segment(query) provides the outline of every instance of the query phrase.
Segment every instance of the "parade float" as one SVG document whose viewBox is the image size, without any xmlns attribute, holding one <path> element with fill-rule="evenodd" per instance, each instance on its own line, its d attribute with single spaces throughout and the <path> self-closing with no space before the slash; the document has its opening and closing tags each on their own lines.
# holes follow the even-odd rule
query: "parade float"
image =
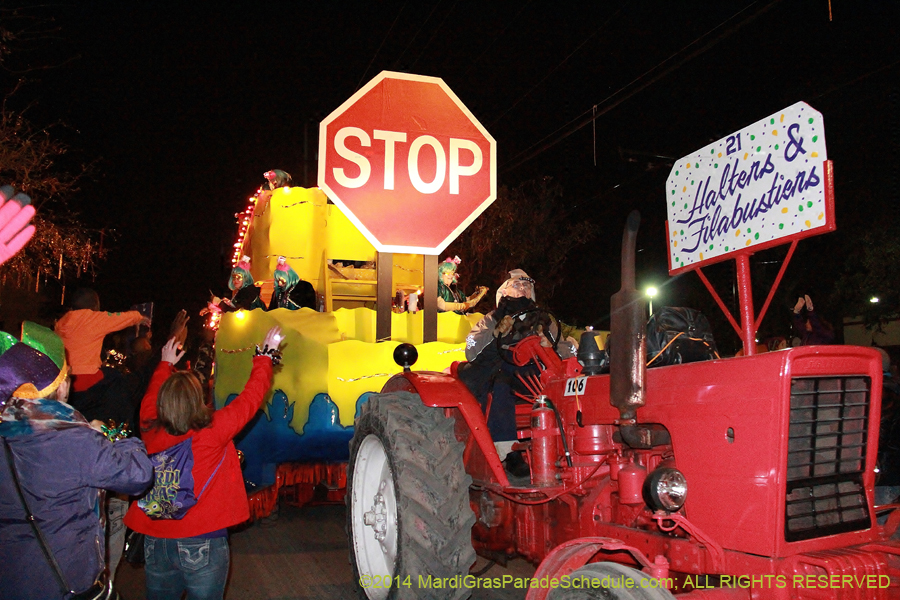
<svg viewBox="0 0 900 600">
<path fill-rule="evenodd" d="M 285 337 L 283 366 L 275 375 L 271 394 L 263 410 L 235 441 L 245 457 L 244 473 L 254 519 L 271 512 L 280 494 L 301 503 L 312 499 L 315 486 L 322 486 L 331 500 L 342 498 L 354 419 L 365 400 L 401 370 L 391 359 L 399 343 L 414 344 L 418 352 L 417 367 L 439 372 L 464 359 L 465 337 L 481 316 L 438 311 L 438 255 L 496 199 L 496 142 L 442 79 L 384 71 L 370 81 L 320 123 L 318 188 L 291 188 L 289 174 L 276 170 L 264 174 L 267 181 L 238 216 L 239 238 L 234 245 L 233 265 L 243 267 L 239 284 L 231 283 L 235 301 L 248 281 L 254 283 L 246 309 L 216 312 L 216 371 L 214 397 L 217 408 L 226 405 L 241 390 L 249 372 L 255 345 L 272 325 L 280 326 Z M 305 287 L 313 301 L 287 300 L 285 282 Z"/>
<path fill-rule="evenodd" d="M 235 441 L 244 458 L 244 473 L 254 518 L 270 513 L 279 493 L 287 491 L 299 502 L 310 499 L 317 484 L 330 491 L 335 500 L 341 493 L 354 418 L 367 394 L 380 390 L 389 377 L 400 371 L 391 357 L 396 346 L 406 341 L 417 346 L 420 363 L 437 372 L 464 358 L 465 336 L 481 315 L 438 314 L 438 341 L 423 343 L 423 311 L 415 310 L 423 285 L 423 256 L 411 254 L 393 254 L 393 284 L 403 301 L 403 312 L 391 312 L 392 335 L 390 340 L 376 340 L 375 268 L 376 250 L 342 212 L 318 189 L 284 187 L 255 193 L 244 212 L 238 214 L 239 237 L 235 244 L 234 265 L 242 255 L 250 258 L 250 272 L 262 304 L 268 307 L 273 291 L 273 275 L 280 256 L 315 289 L 319 311 L 307 308 L 244 309 L 212 315 L 216 334 L 216 370 L 214 394 L 216 406 L 223 407 L 241 391 L 250 370 L 255 345 L 270 327 L 280 325 L 284 335 L 284 367 L 276 372 L 270 394 L 263 410 Z"/>
</svg>

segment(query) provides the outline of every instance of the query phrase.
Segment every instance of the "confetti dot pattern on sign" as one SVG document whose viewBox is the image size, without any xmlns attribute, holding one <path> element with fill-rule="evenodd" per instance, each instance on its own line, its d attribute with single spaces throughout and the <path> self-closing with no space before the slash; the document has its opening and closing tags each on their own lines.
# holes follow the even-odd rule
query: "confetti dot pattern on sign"
<svg viewBox="0 0 900 600">
<path fill-rule="evenodd" d="M 825 176 L 822 161 L 827 159 L 822 118 L 814 109 L 800 102 L 707 145 L 676 161 L 669 174 L 666 187 L 671 194 L 667 209 L 669 226 L 678 233 L 671 237 L 668 244 L 670 269 L 680 269 L 700 261 L 707 262 L 723 259 L 743 245 L 780 243 L 781 238 L 806 231 L 829 220 L 823 192 Z M 726 241 L 732 232 L 739 247 L 731 247 Z"/>
</svg>

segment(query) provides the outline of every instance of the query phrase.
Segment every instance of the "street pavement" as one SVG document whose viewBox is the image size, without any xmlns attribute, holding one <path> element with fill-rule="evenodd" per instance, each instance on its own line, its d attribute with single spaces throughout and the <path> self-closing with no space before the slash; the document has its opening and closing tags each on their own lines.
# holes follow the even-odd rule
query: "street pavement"
<svg viewBox="0 0 900 600">
<path fill-rule="evenodd" d="M 349 562 L 348 544 L 345 532 L 345 510 L 342 505 L 290 506 L 282 502 L 276 515 L 240 528 L 231 534 L 231 571 L 225 598 L 229 600 L 353 600 L 359 598 Z M 145 597 L 144 571 L 123 562 L 117 572 L 116 585 L 124 600 L 138 600 Z M 535 567 L 522 560 L 513 560 L 505 567 L 494 565 L 480 577 L 495 580 L 504 576 L 527 578 L 533 575 Z M 474 589 L 472 600 L 522 600 L 526 592 L 508 585 L 499 589 Z M 490 563 L 480 557 L 471 571 L 479 571 Z"/>
</svg>

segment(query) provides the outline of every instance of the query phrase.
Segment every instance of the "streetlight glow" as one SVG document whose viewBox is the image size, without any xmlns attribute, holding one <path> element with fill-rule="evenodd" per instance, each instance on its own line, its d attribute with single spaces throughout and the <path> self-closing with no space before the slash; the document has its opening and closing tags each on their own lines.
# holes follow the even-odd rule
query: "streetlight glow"
<svg viewBox="0 0 900 600">
<path fill-rule="evenodd" d="M 649 286 L 651 287 L 646 288 L 645 293 L 649 300 L 649 313 L 652 317 L 653 311 L 653 307 L 652 303 L 653 299 L 658 293 L 658 289 L 653 286 Z"/>
<path fill-rule="evenodd" d="M 869 301 L 874 304 L 879 302 L 879 298 L 875 296 L 872 296 Z"/>
</svg>

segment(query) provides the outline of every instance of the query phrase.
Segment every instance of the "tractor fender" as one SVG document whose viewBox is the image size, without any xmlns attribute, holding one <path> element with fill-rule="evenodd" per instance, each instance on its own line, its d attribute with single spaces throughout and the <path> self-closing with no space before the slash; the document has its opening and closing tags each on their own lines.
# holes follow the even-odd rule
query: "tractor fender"
<svg viewBox="0 0 900 600">
<path fill-rule="evenodd" d="M 491 437 L 489 433 L 485 416 L 479 403 L 463 383 L 451 375 L 443 373 L 424 371 L 410 371 L 394 375 L 384 386 L 382 393 L 404 391 L 418 394 L 425 406 L 458 410 L 472 439 L 482 452 L 493 477 L 501 486 L 509 486 L 509 481 Z M 470 451 L 467 447 L 467 456 Z"/>
<path fill-rule="evenodd" d="M 554 548 L 544 559 L 538 567 L 534 575 L 534 579 L 539 580 L 552 578 L 561 579 L 572 575 L 576 570 L 585 565 L 596 555 L 602 551 L 628 551 L 632 556 L 645 571 L 652 572 L 658 577 L 668 577 L 668 564 L 663 572 L 654 572 L 655 565 L 642 551 L 625 543 L 619 539 L 604 537 L 583 537 L 567 541 Z M 529 588 L 525 600 L 545 600 L 553 589 L 534 586 Z M 660 598 L 670 598 L 672 594 L 662 594 Z M 635 575 L 640 575 L 642 571 L 634 570 Z"/>
<path fill-rule="evenodd" d="M 470 404 L 481 410 L 478 402 L 461 381 L 448 374 L 428 371 L 410 371 L 395 375 L 384 386 L 382 393 L 401 391 L 413 392 L 418 394 L 426 406 L 441 408 L 456 408 L 462 405 Z"/>
</svg>

